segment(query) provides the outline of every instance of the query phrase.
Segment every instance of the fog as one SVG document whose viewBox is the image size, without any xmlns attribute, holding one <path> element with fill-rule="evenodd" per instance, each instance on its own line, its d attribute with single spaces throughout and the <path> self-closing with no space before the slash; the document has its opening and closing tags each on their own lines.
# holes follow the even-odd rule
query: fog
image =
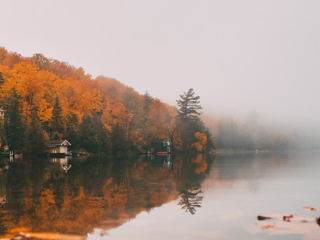
<svg viewBox="0 0 320 240">
<path fill-rule="evenodd" d="M 320 118 L 319 104 L 320 74 L 320 1 L 305 1 L 286 0 L 246 1 L 185 1 L 81 1 L 77 0 L 61 1 L 26 1 L 0 0 L 0 46 L 25 56 L 41 53 L 47 57 L 67 62 L 77 67 L 81 67 L 94 77 L 101 75 L 112 77 L 142 93 L 148 92 L 152 96 L 173 105 L 180 95 L 192 87 L 200 98 L 204 113 L 211 118 L 230 117 L 244 121 L 249 112 L 255 110 L 258 114 L 260 123 L 277 126 L 282 129 L 292 128 L 303 129 L 308 132 L 320 132 L 318 125 Z"/>
</svg>

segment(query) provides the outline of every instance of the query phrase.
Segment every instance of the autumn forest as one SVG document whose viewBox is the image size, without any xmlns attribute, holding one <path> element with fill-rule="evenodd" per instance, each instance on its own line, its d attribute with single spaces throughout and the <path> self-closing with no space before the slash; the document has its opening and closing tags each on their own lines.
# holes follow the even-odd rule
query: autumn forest
<svg viewBox="0 0 320 240">
<path fill-rule="evenodd" d="M 70 150 L 83 151 L 94 153 L 125 152 L 145 152 L 149 150 L 150 140 L 168 138 L 172 143 L 172 151 L 189 151 L 193 150 L 201 152 L 212 149 L 214 145 L 213 137 L 205 127 L 198 112 L 201 108 L 199 98 L 192 89 L 182 94 L 177 102 L 178 108 L 173 107 L 151 96 L 146 92 L 143 96 L 132 88 L 124 85 L 117 80 L 101 76 L 94 79 L 81 68 L 74 67 L 65 62 L 47 58 L 41 54 L 35 54 L 31 57 L 24 57 L 14 52 L 9 52 L 1 46 L 0 51 L 0 89 L 1 105 L 5 112 L 0 124 L 1 146 L 8 146 L 10 150 L 19 151 L 25 153 L 41 153 L 45 151 L 45 142 L 49 140 L 67 139 L 71 144 Z"/>
<path fill-rule="evenodd" d="M 246 121 L 242 122 L 231 118 L 212 119 L 201 115 L 200 98 L 192 88 L 177 97 L 177 106 L 171 106 L 148 94 L 140 94 L 131 87 L 126 86 L 115 79 L 102 76 L 93 78 L 82 69 L 54 59 L 49 59 L 41 54 L 35 54 L 31 57 L 24 57 L 14 52 L 9 52 L 2 46 L 0 52 L 0 105 L 5 112 L 4 117 L 0 119 L 0 130 L 1 148 L 7 146 L 12 150 L 28 154 L 36 154 L 45 152 L 45 142 L 49 140 L 67 139 L 71 143 L 70 150 L 77 152 L 102 153 L 131 152 L 146 152 L 150 150 L 150 140 L 155 139 L 171 139 L 171 151 L 195 151 L 202 152 L 214 149 L 263 150 L 284 150 L 292 148 L 310 148 L 319 146 L 319 141 L 311 139 L 299 132 L 290 131 L 285 133 L 279 131 L 271 126 L 262 126 L 258 121 L 258 116 L 255 111 L 250 112 Z"/>
</svg>

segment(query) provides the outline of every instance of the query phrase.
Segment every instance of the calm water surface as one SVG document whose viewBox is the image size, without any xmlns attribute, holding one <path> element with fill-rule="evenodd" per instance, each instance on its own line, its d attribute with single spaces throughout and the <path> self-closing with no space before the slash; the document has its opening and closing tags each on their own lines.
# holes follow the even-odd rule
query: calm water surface
<svg viewBox="0 0 320 240">
<path fill-rule="evenodd" d="M 74 158 L 70 159 L 28 158 L 14 160 L 0 159 L 0 239 L 9 239 L 18 234 L 35 239 L 320 239 L 320 228 L 316 220 L 320 215 L 320 190 L 318 186 L 320 170 L 320 152 L 291 152 L 289 153 L 255 153 L 208 156 L 204 155 L 186 156 L 179 155 L 152 157 L 138 156 L 117 158 L 113 157 L 95 158 Z M 264 216 L 272 219 L 258 220 L 257 216 Z"/>
</svg>

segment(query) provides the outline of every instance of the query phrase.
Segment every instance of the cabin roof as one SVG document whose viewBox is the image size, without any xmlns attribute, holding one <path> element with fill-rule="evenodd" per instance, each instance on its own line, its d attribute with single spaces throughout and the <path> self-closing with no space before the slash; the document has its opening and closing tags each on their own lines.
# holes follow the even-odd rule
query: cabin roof
<svg viewBox="0 0 320 240">
<path fill-rule="evenodd" d="M 151 140 L 150 144 L 151 142 L 151 144 L 154 143 L 162 143 L 171 142 L 170 139 L 153 139 L 155 140 Z"/>
<path fill-rule="evenodd" d="M 47 147 L 51 147 L 64 146 L 70 146 L 71 144 L 66 140 L 55 140 L 53 141 L 47 141 L 46 144 Z"/>
</svg>

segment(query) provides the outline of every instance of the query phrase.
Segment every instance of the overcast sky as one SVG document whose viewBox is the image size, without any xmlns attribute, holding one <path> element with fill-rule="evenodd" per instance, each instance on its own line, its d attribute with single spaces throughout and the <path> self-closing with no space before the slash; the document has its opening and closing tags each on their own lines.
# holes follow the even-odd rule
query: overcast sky
<svg viewBox="0 0 320 240">
<path fill-rule="evenodd" d="M 36 53 L 43 53 L 46 57 L 64 61 L 77 67 L 83 67 L 85 71 L 94 77 L 101 75 L 112 77 L 142 93 L 148 92 L 153 96 L 173 105 L 181 93 L 192 87 L 200 97 L 204 112 L 213 117 L 224 115 L 243 117 L 251 110 L 256 110 L 262 119 L 268 119 L 295 124 L 306 123 L 318 123 L 320 119 L 319 103 L 320 97 L 320 1 L 269 0 L 265 1 L 213 0 L 205 1 L 169 0 L 149 1 L 65 0 L 44 1 L 28 0 L 0 0 L 0 46 L 4 46 L 7 50 L 17 52 L 24 56 L 31 56 Z"/>
</svg>

